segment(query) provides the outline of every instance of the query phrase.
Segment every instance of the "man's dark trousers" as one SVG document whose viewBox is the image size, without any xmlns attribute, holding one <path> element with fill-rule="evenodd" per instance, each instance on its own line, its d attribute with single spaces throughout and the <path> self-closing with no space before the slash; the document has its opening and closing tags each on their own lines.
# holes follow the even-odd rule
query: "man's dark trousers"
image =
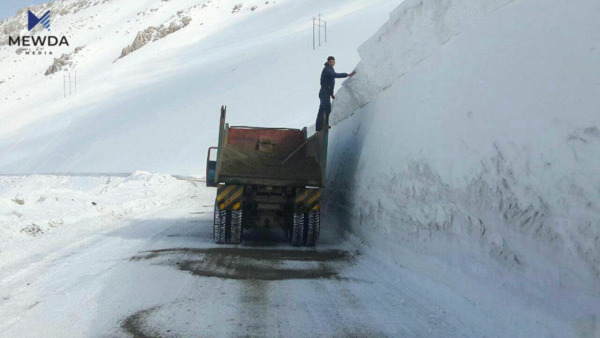
<svg viewBox="0 0 600 338">
<path fill-rule="evenodd" d="M 325 116 L 328 124 L 329 122 L 329 117 L 331 110 L 331 105 L 330 96 L 322 90 L 320 90 L 319 95 L 320 105 L 316 122 L 316 131 L 319 131 L 323 129 L 324 120 Z"/>
</svg>

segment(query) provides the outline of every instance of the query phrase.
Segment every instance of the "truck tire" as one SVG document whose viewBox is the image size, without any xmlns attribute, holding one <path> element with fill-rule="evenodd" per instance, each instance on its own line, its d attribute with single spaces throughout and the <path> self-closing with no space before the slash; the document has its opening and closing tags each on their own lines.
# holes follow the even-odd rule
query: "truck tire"
<svg viewBox="0 0 600 338">
<path fill-rule="evenodd" d="M 213 239 L 216 244 L 225 244 L 226 216 L 226 210 L 220 210 L 215 202 L 214 218 L 213 227 Z"/>
<path fill-rule="evenodd" d="M 213 232 L 214 242 L 217 244 L 240 244 L 242 235 L 242 210 L 220 210 L 215 203 L 215 211 L 213 227 Z"/>
<path fill-rule="evenodd" d="M 241 208 L 238 210 L 233 210 L 229 212 L 230 216 L 229 225 L 229 231 L 230 235 L 227 242 L 230 244 L 240 244 L 242 235 L 242 210 Z"/>
<path fill-rule="evenodd" d="M 304 240 L 304 235 L 306 227 L 305 213 L 295 211 L 293 215 L 293 226 L 291 236 L 291 244 L 294 246 L 299 246 L 304 245 L 305 241 Z"/>
<path fill-rule="evenodd" d="M 291 244 L 294 246 L 315 246 L 318 240 L 320 233 L 320 210 L 311 210 L 308 212 L 294 212 L 293 221 L 293 226 L 291 236 Z"/>
<path fill-rule="evenodd" d="M 310 246 L 315 246 L 319 238 L 320 234 L 320 210 L 311 210 L 308 214 L 307 235 L 305 245 Z"/>
</svg>

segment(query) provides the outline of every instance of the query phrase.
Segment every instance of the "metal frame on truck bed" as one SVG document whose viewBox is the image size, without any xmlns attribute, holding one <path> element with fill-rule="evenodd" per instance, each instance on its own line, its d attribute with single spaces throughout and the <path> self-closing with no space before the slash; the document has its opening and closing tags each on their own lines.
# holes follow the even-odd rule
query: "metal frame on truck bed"
<svg viewBox="0 0 600 338">
<path fill-rule="evenodd" d="M 301 129 L 230 126 L 225 121 L 227 108 L 223 105 L 221 112 L 218 147 L 209 147 L 207 159 L 206 184 L 210 187 L 217 187 L 213 231 L 215 243 L 239 244 L 242 239 L 243 230 L 258 227 L 274 228 L 279 227 L 284 230 L 292 245 L 315 245 L 319 237 L 320 229 L 320 201 L 325 178 L 327 153 L 328 131 L 327 122 L 324 129 L 308 137 L 306 128 Z M 211 160 L 211 155 L 216 151 L 216 159 Z"/>
</svg>

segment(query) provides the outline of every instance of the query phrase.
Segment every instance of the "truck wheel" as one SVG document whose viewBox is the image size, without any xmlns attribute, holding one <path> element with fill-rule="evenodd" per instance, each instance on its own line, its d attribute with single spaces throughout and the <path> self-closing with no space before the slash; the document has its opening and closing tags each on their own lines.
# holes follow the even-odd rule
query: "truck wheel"
<svg viewBox="0 0 600 338">
<path fill-rule="evenodd" d="M 242 209 L 234 210 L 229 213 L 231 215 L 229 224 L 230 230 L 230 235 L 228 243 L 233 244 L 240 244 L 242 235 Z"/>
<path fill-rule="evenodd" d="M 305 244 L 305 239 L 304 233 L 305 235 L 306 226 L 305 213 L 295 211 L 293 215 L 293 225 L 291 237 L 291 244 L 294 246 L 300 246 Z"/>
<path fill-rule="evenodd" d="M 218 244 L 240 244 L 242 235 L 242 210 L 220 210 L 216 204 L 215 209 L 213 228 L 213 232 L 214 242 Z"/>
<path fill-rule="evenodd" d="M 312 210 L 306 213 L 300 212 L 294 212 L 293 221 L 293 227 L 291 233 L 291 244 L 294 246 L 314 246 L 318 240 L 320 235 L 320 210 Z"/>
<path fill-rule="evenodd" d="M 311 210 L 308 214 L 307 234 L 306 243 L 307 246 L 314 246 L 319 239 L 320 231 L 320 210 Z"/>
<path fill-rule="evenodd" d="M 225 239 L 226 217 L 226 210 L 220 210 L 215 202 L 214 220 L 213 225 L 213 233 L 214 243 L 221 244 L 225 243 Z"/>
</svg>

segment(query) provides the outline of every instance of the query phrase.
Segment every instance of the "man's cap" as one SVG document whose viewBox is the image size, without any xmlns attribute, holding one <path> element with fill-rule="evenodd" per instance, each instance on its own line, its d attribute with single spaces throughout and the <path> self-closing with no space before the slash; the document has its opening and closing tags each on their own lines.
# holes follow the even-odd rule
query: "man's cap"
<svg viewBox="0 0 600 338">
<path fill-rule="evenodd" d="M 327 59 L 327 61 L 335 60 L 336 59 L 332 56 L 329 56 Z"/>
</svg>

